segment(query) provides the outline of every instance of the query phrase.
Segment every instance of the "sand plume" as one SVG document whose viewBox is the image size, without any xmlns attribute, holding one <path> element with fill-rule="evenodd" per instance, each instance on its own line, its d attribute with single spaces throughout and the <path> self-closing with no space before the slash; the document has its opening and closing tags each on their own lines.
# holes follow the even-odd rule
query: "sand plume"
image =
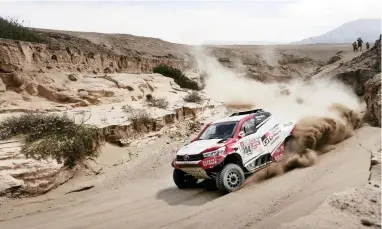
<svg viewBox="0 0 382 229">
<path fill-rule="evenodd" d="M 272 164 L 263 170 L 255 174 L 251 177 L 251 181 L 257 182 L 271 178 L 275 176 L 283 174 L 297 168 L 302 168 L 314 165 L 317 161 L 319 155 L 323 154 L 335 149 L 334 145 L 343 141 L 352 136 L 355 129 L 359 127 L 362 119 L 361 115 L 351 110 L 340 104 L 334 104 L 329 108 L 338 113 L 338 115 L 342 119 L 338 119 L 323 117 L 306 117 L 302 119 L 296 124 L 293 136 L 286 145 L 284 154 L 285 158 L 280 162 Z"/>
</svg>

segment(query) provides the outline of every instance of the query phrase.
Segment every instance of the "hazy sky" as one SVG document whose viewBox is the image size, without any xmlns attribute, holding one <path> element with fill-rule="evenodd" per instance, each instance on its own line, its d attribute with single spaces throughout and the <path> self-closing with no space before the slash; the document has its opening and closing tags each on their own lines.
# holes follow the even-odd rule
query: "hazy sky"
<svg viewBox="0 0 382 229">
<path fill-rule="evenodd" d="M 107 1 L 29 1 L 8 1 L 0 0 L 0 16 L 14 16 L 26 21 L 28 25 L 35 27 L 66 30 L 117 33 L 125 33 L 144 36 L 156 37 L 173 42 L 188 43 L 197 43 L 209 40 L 261 41 L 276 42 L 289 42 L 324 33 L 346 22 L 361 18 L 381 18 L 382 0 L 267 0 L 260 1 L 256 0 L 238 1 L 231 0 L 219 1 Z"/>
</svg>

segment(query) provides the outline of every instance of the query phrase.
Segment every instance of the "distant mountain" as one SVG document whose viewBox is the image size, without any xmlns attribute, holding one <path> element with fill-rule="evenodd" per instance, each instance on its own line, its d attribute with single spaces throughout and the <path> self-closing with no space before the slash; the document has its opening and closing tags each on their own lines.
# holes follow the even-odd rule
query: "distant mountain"
<svg viewBox="0 0 382 229">
<path fill-rule="evenodd" d="M 290 44 L 308 44 L 329 43 L 351 43 L 355 41 L 360 36 L 364 42 L 373 42 L 378 39 L 378 38 L 381 33 L 381 19 L 357 19 L 359 20 L 352 21 L 344 24 L 339 27 L 328 32 L 322 35 L 314 37 L 310 37 L 297 42 L 293 42 Z"/>
</svg>

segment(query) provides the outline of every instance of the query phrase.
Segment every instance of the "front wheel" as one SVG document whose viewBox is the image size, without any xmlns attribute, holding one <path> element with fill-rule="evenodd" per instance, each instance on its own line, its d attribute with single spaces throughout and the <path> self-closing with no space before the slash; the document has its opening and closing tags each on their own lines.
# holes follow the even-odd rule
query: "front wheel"
<svg viewBox="0 0 382 229">
<path fill-rule="evenodd" d="M 217 174 L 216 179 L 216 185 L 219 190 L 226 193 L 233 192 L 237 190 L 243 185 L 245 181 L 245 177 L 244 173 L 242 169 L 239 165 L 235 164 L 228 164 Z"/>
<path fill-rule="evenodd" d="M 173 178 L 174 182 L 180 190 L 181 189 L 185 189 L 193 186 L 197 184 L 198 179 L 182 171 L 183 170 L 174 169 L 173 174 Z"/>
</svg>

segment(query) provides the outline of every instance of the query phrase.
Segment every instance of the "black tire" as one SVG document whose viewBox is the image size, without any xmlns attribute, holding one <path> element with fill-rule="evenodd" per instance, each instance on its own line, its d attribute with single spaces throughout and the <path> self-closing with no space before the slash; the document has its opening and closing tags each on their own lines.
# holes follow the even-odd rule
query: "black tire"
<svg viewBox="0 0 382 229">
<path fill-rule="evenodd" d="M 228 193 L 233 192 L 237 190 L 244 184 L 245 180 L 245 176 L 243 170 L 239 165 L 235 164 L 228 164 L 221 170 L 223 171 L 218 172 L 216 178 L 216 185 L 219 190 L 225 193 Z"/>
<path fill-rule="evenodd" d="M 183 170 L 174 169 L 173 174 L 173 178 L 174 182 L 177 186 L 180 189 L 184 189 L 189 188 L 196 185 L 198 179 L 182 171 Z"/>
</svg>

